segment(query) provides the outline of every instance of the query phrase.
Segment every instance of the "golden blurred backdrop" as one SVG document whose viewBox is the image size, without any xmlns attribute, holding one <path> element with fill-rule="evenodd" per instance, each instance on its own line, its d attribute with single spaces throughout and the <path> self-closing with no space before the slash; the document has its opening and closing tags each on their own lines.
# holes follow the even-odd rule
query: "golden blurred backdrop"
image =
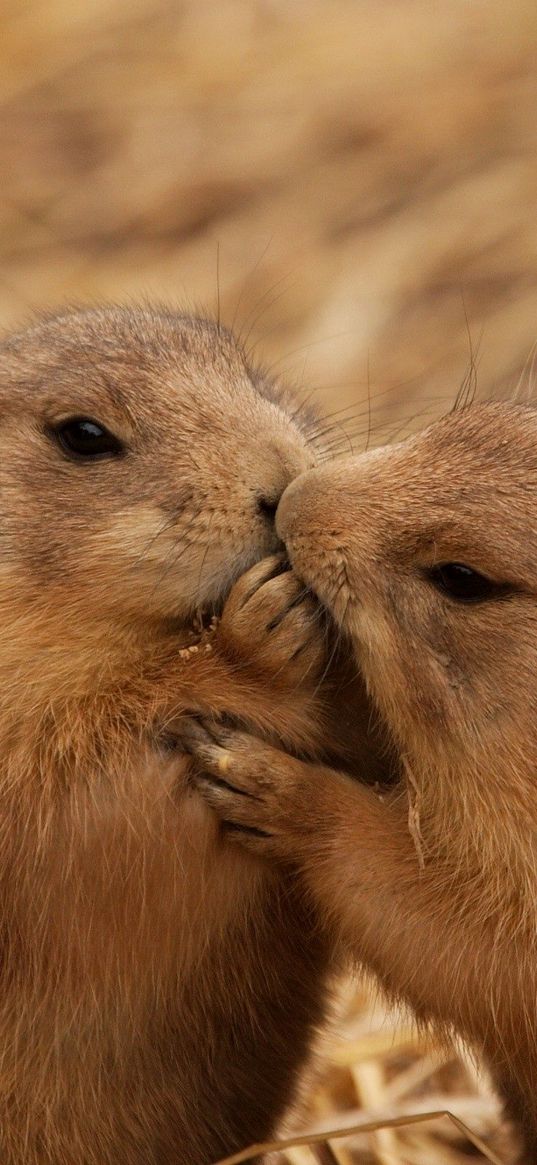
<svg viewBox="0 0 537 1165">
<path fill-rule="evenodd" d="M 530 0 L 278 0 L 4 0 L 0 52 L 0 321 L 18 324 L 34 308 L 78 300 L 153 296 L 215 312 L 218 276 L 222 319 L 238 321 L 271 364 L 347 405 L 370 393 L 377 419 L 405 423 L 415 412 L 447 406 L 466 372 L 469 358 L 468 319 L 482 392 L 512 390 L 530 359 L 537 332 L 537 71 L 537 6 Z"/>
<path fill-rule="evenodd" d="M 324 407 L 349 409 L 349 427 L 358 449 L 363 426 L 393 435 L 450 406 L 473 358 L 481 395 L 531 390 L 537 323 L 537 5 L 532 0 L 202 0 L 3 0 L 0 51 L 0 323 L 5 327 L 24 322 L 33 310 L 78 301 L 153 297 L 214 313 L 237 326 L 266 362 L 307 389 L 317 388 Z M 495 1104 L 468 1058 L 435 1053 L 350 985 L 341 1008 L 340 1037 L 327 1048 L 320 1077 L 307 1094 L 305 1114 L 310 1121 L 351 1121 L 367 1113 L 394 1116 L 448 1105 L 487 1138 L 498 1118 Z M 454 1165 L 470 1159 L 472 1148 L 456 1130 L 415 1126 L 400 1133 L 386 1132 L 335 1150 L 341 1163 L 376 1161 L 384 1165 Z M 313 1158 L 297 1147 L 285 1159 L 298 1165 Z"/>
</svg>

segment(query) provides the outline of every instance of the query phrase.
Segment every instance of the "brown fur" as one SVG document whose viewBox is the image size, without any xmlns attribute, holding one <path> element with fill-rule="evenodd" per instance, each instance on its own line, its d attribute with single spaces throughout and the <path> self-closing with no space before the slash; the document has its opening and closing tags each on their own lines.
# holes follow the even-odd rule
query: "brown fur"
<svg viewBox="0 0 537 1165">
<path fill-rule="evenodd" d="M 315 904 L 357 959 L 375 972 L 388 992 L 411 1005 L 419 1019 L 464 1034 L 485 1056 L 523 1137 L 525 1162 L 537 1160 L 537 983 L 535 960 L 537 913 L 537 731 L 536 708 L 537 613 L 537 416 L 531 407 L 483 404 L 453 414 L 407 442 L 306 473 L 289 487 L 279 508 L 277 526 L 299 575 L 313 588 L 351 640 L 371 698 L 397 748 L 404 778 L 382 797 L 331 769 L 309 766 L 243 734 L 220 733 L 190 743 L 214 778 L 200 782 L 205 795 L 227 820 L 265 831 L 265 837 L 243 835 L 251 849 L 297 862 Z M 505 586 L 505 592 L 480 603 L 464 606 L 436 590 L 425 573 L 433 564 L 456 561 L 467 564 Z"/>
<path fill-rule="evenodd" d="M 211 324 L 162 311 L 109 309 L 66 314 L 6 340 L 0 350 L 0 897 L 0 1157 L 3 1165 L 201 1165 L 268 1134 L 290 1099 L 325 997 L 326 947 L 288 876 L 222 844 L 212 815 L 187 786 L 188 759 L 173 744 L 182 711 L 233 712 L 259 731 L 276 724 L 288 747 L 309 751 L 318 737 L 311 691 L 321 656 L 314 642 L 286 666 L 259 642 L 255 671 L 245 664 L 241 628 L 229 631 L 225 616 L 212 651 L 180 656 L 195 609 L 219 605 L 237 575 L 278 547 L 271 516 L 258 511 L 259 496 L 275 503 L 289 481 L 314 461 L 300 417 L 293 419 L 273 386 L 249 367 L 230 335 Z M 126 442 L 127 454 L 118 459 L 76 465 L 61 452 L 49 427 L 72 415 L 95 417 Z M 292 576 L 275 576 L 273 592 L 312 630 Z M 229 607 L 245 605 L 241 582 Z M 300 680 L 302 693 L 290 701 L 290 689 Z M 242 636 L 255 647 L 246 624 Z"/>
</svg>

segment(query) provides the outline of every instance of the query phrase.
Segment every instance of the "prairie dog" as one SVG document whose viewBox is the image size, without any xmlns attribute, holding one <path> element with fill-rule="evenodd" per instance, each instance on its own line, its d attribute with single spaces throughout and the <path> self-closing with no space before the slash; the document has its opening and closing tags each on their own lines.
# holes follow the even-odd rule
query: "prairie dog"
<svg viewBox="0 0 537 1165">
<path fill-rule="evenodd" d="M 183 711 L 231 712 L 255 727 L 275 725 L 287 747 L 308 751 L 319 737 L 319 712 L 310 687 L 318 678 L 321 654 L 310 633 L 313 615 L 296 581 L 273 561 L 268 566 L 270 600 L 288 611 L 275 636 L 281 646 L 302 636 L 302 652 L 286 662 L 248 623 L 248 591 L 267 581 L 267 566 L 254 565 L 279 548 L 273 517 L 283 488 L 315 462 L 303 419 L 292 415 L 274 385 L 249 365 L 232 337 L 216 325 L 161 309 L 68 311 L 7 339 L 0 346 L 0 1156 L 3 1165 L 204 1165 L 269 1133 L 292 1095 L 313 1027 L 323 1017 L 326 944 L 286 874 L 221 844 L 212 816 L 187 787 L 190 760 L 173 746 Z M 256 586 L 246 574 L 229 599 L 234 631 L 225 612 L 218 633 L 191 652 L 193 614 L 218 612 L 234 580 L 251 566 Z M 254 670 L 245 658 L 246 643 L 255 656 Z"/>
<path fill-rule="evenodd" d="M 306 472 L 287 488 L 278 509 L 277 528 L 296 572 L 320 599 L 352 645 L 374 707 L 379 711 L 400 758 L 400 779 L 379 799 L 374 792 L 333 769 L 308 765 L 244 734 L 196 729 L 189 743 L 209 774 L 199 782 L 205 797 L 227 821 L 262 832 L 237 836 L 254 851 L 295 863 L 317 910 L 358 961 L 375 972 L 388 993 L 410 1004 L 419 1019 L 462 1034 L 484 1055 L 522 1137 L 524 1162 L 537 1161 L 537 797 L 537 412 L 529 407 L 490 403 L 455 412 L 406 442 Z M 219 779 L 225 758 L 226 785 Z"/>
</svg>

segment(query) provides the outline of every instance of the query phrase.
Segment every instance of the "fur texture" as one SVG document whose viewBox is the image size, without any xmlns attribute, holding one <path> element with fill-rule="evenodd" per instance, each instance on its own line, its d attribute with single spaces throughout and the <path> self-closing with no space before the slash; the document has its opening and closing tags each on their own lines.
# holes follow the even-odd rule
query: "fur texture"
<svg viewBox="0 0 537 1165">
<path fill-rule="evenodd" d="M 297 863 L 315 907 L 358 961 L 374 971 L 388 992 L 411 1005 L 419 1019 L 463 1034 L 485 1056 L 522 1136 L 527 1163 L 537 1158 L 537 1095 L 535 934 L 537 922 L 537 853 L 535 680 L 537 653 L 537 416 L 532 408 L 489 404 L 460 410 L 404 443 L 308 472 L 290 486 L 280 504 L 276 525 L 298 573 L 326 605 L 352 644 L 372 700 L 400 757 L 401 779 L 381 796 L 332 769 L 309 766 L 245 735 L 222 730 L 191 739 L 190 746 L 213 777 L 200 779 L 203 794 L 227 821 L 263 832 L 238 836 L 252 850 Z M 450 562 L 466 564 L 492 582 L 482 602 L 461 603 L 434 584 L 430 568 Z"/>
<path fill-rule="evenodd" d="M 212 814 L 188 788 L 189 759 L 174 746 L 183 711 L 232 712 L 257 730 L 275 728 L 288 747 L 311 753 L 321 729 L 311 689 L 321 656 L 315 641 L 290 663 L 284 633 L 280 652 L 259 648 L 254 669 L 243 656 L 255 646 L 246 624 L 229 634 L 226 616 L 211 650 L 182 655 L 195 610 L 218 608 L 238 574 L 278 547 L 273 518 L 278 498 L 291 479 L 314 462 L 300 415 L 293 420 L 275 386 L 248 367 L 232 336 L 210 323 L 162 311 L 112 309 L 67 313 L 6 340 L 0 351 L 0 899 L 0 1158 L 7 1165 L 202 1165 L 269 1134 L 294 1092 L 297 1074 L 324 1006 L 327 947 L 288 876 L 222 844 Z M 119 456 L 76 461 L 58 444 L 57 424 L 84 415 L 106 426 L 123 445 Z M 278 563 L 271 566 L 279 605 L 288 604 L 298 628 L 311 626 L 292 574 L 278 579 Z M 300 680 L 301 694 L 291 701 L 289 692 Z M 241 583 L 230 604 L 241 607 Z"/>
</svg>

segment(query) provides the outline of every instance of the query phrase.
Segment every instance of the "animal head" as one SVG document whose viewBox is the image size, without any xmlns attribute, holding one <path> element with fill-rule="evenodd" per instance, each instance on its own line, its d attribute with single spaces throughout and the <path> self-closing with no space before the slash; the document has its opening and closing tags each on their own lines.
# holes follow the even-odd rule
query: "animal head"
<svg viewBox="0 0 537 1165">
<path fill-rule="evenodd" d="M 508 783 L 516 773 L 533 773 L 537 762 L 537 414 L 532 408 L 490 403 L 455 412 L 407 441 L 308 471 L 289 486 L 278 509 L 277 528 L 297 572 L 329 608 L 343 632 L 351 637 L 373 699 L 386 717 L 401 750 L 434 775 L 443 765 L 458 770 L 461 760 Z"/>
<path fill-rule="evenodd" d="M 29 615 L 29 636 L 36 611 L 50 638 L 68 621 L 79 637 L 92 627 L 150 628 L 162 621 L 187 621 L 197 609 L 220 603 L 235 577 L 278 546 L 273 517 L 284 487 L 313 461 L 299 423 L 291 418 L 273 385 L 251 368 L 230 333 L 212 323 L 162 310 L 112 308 L 66 312 L 7 339 L 0 348 L 0 612 L 3 637 L 16 609 Z"/>
</svg>

